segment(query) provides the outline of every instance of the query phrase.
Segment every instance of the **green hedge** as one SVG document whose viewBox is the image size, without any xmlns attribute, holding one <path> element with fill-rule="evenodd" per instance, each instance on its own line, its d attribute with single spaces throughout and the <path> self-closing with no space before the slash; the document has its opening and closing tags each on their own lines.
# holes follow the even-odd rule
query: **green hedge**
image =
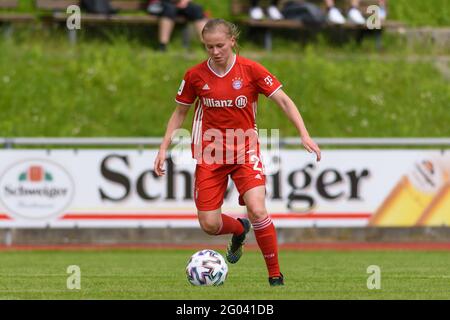
<svg viewBox="0 0 450 320">
<path fill-rule="evenodd" d="M 190 54 L 177 53 L 159 54 L 150 49 L 129 42 L 125 39 L 116 39 L 114 45 L 103 42 L 82 42 L 73 48 L 64 41 L 51 41 L 29 40 L 24 42 L 0 41 L 0 108 L 1 112 L 0 131 L 5 136 L 163 136 L 166 123 L 174 107 L 174 96 L 186 69 L 205 58 L 205 53 L 199 50 Z M 450 91 L 448 83 L 432 62 L 408 62 L 406 54 L 390 57 L 367 54 L 363 52 L 341 55 L 312 46 L 306 48 L 302 54 L 282 53 L 272 56 L 261 52 L 255 53 L 244 47 L 242 54 L 260 61 L 283 82 L 285 90 L 299 106 L 311 134 L 317 136 L 450 136 L 450 115 L 449 111 Z M 263 96 L 260 100 L 258 118 L 259 128 L 280 128 L 283 135 L 296 135 L 295 131 L 280 110 Z M 185 123 L 185 128 L 190 128 L 190 120 Z"/>
</svg>

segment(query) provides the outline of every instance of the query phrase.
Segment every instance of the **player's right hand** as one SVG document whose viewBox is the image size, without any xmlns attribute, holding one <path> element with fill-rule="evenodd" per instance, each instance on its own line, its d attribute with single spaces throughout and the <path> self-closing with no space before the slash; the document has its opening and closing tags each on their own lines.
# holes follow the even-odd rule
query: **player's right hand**
<svg viewBox="0 0 450 320">
<path fill-rule="evenodd" d="M 165 170 L 163 168 L 164 163 L 166 159 L 166 152 L 163 150 L 159 150 L 159 151 L 154 162 L 154 169 L 155 173 L 159 176 L 163 176 L 165 174 Z"/>
</svg>

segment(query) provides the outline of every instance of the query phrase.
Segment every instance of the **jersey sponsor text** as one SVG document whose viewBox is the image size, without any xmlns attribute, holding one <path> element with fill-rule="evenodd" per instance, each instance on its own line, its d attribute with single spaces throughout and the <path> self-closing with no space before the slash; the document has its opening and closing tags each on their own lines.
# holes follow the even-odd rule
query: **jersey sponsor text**
<svg viewBox="0 0 450 320">
<path fill-rule="evenodd" d="M 233 100 L 229 99 L 224 100 L 220 100 L 216 99 L 203 97 L 202 100 L 203 105 L 207 107 L 233 107 Z"/>
</svg>

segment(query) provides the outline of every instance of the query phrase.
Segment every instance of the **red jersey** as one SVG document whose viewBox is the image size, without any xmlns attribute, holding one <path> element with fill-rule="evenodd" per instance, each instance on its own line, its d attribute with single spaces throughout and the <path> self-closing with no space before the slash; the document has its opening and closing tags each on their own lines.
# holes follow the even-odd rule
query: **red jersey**
<svg viewBox="0 0 450 320">
<path fill-rule="evenodd" d="M 193 157 L 199 160 L 206 155 L 213 155 L 215 159 L 223 159 L 223 163 L 238 163 L 237 152 L 244 150 L 246 155 L 254 149 L 248 140 L 256 136 L 256 151 L 259 155 L 259 145 L 257 141 L 257 134 L 256 119 L 258 96 L 261 93 L 269 97 L 282 87 L 281 83 L 265 68 L 257 62 L 235 55 L 233 63 L 229 70 L 224 75 L 219 75 L 211 68 L 209 59 L 193 67 L 187 71 L 181 84 L 175 100 L 178 104 L 190 105 L 195 102 L 195 109 L 192 127 L 192 147 Z M 244 133 L 244 141 L 239 140 L 238 136 Z M 230 159 L 230 150 L 234 156 Z M 206 158 L 202 158 L 207 162 Z"/>
</svg>

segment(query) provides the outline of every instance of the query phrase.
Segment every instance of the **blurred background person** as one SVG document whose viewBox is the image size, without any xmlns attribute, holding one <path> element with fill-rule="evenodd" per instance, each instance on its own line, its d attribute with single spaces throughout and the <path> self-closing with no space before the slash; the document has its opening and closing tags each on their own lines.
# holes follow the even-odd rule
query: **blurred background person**
<svg viewBox="0 0 450 320">
<path fill-rule="evenodd" d="M 260 5 L 260 1 L 258 0 L 251 0 L 250 3 L 251 6 L 249 11 L 249 15 L 252 19 L 256 20 L 260 20 L 266 17 L 263 9 Z M 279 20 L 283 19 L 283 16 L 279 10 L 278 5 L 279 4 L 279 0 L 272 0 L 267 8 L 267 15 L 270 19 L 275 20 Z"/>
<path fill-rule="evenodd" d="M 197 33 L 201 40 L 201 32 L 208 19 L 206 17 L 203 8 L 199 5 L 194 3 L 190 0 L 160 0 L 154 1 L 155 0 L 149 2 L 147 9 L 147 11 L 151 14 L 160 16 L 158 34 L 159 45 L 158 49 L 163 52 L 166 51 L 175 25 L 175 20 L 177 16 L 184 16 L 189 22 L 193 22 Z"/>
<path fill-rule="evenodd" d="M 324 0 L 327 8 L 327 17 L 328 21 L 334 24 L 344 24 L 347 20 L 352 23 L 361 25 L 366 23 L 366 20 L 361 12 L 360 7 L 360 0 L 351 0 L 351 6 L 347 14 L 347 19 L 343 15 L 339 9 L 335 6 L 335 0 Z M 379 12 L 379 18 L 385 21 L 387 13 L 386 8 L 386 4 L 387 0 L 378 0 Z"/>
</svg>

